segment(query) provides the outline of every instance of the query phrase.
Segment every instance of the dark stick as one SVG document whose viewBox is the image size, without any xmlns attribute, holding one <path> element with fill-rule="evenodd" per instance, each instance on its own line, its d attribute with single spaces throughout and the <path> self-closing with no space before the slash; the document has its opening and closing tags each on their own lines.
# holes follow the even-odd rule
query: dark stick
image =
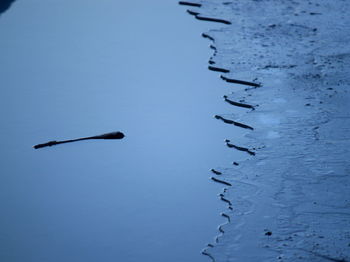
<svg viewBox="0 0 350 262">
<path fill-rule="evenodd" d="M 251 105 L 238 102 L 233 101 L 229 99 L 228 98 L 225 94 L 224 97 L 223 95 L 225 101 L 230 104 L 236 106 L 240 107 L 247 108 L 254 110 L 256 109 Z"/>
<path fill-rule="evenodd" d="M 222 79 L 227 82 L 230 83 L 240 84 L 250 86 L 257 87 L 261 87 L 261 84 L 257 83 L 251 82 L 235 79 L 230 78 L 223 76 L 221 76 L 221 80 Z"/>
<path fill-rule="evenodd" d="M 199 3 L 189 2 L 183 1 L 179 1 L 179 4 L 182 5 L 191 6 L 196 7 L 200 7 L 203 6 Z"/>
<path fill-rule="evenodd" d="M 210 17 L 206 17 L 202 16 L 199 14 L 195 16 L 196 19 L 206 21 L 215 22 L 227 24 L 231 24 L 231 22 L 223 19 L 214 18 Z"/>
<path fill-rule="evenodd" d="M 85 140 L 100 139 L 120 139 L 124 138 L 125 135 L 121 132 L 112 132 L 110 133 L 103 134 L 101 135 L 88 137 L 75 139 L 70 140 L 58 141 L 50 141 L 46 143 L 40 144 L 33 146 L 34 149 L 37 149 L 50 146 L 66 143 L 74 142 L 79 141 Z"/>
<path fill-rule="evenodd" d="M 208 69 L 212 71 L 220 72 L 225 73 L 229 73 L 230 71 L 230 70 L 222 68 L 212 66 L 208 66 Z"/>
<path fill-rule="evenodd" d="M 211 177 L 212 180 L 218 183 L 220 183 L 228 186 L 232 186 L 233 185 L 228 182 L 218 179 L 214 177 Z"/>
<path fill-rule="evenodd" d="M 247 129 L 254 130 L 254 128 L 250 126 L 234 121 L 229 119 L 227 119 L 219 115 L 218 115 L 213 116 L 217 119 L 222 120 L 223 122 L 227 124 L 231 124 L 239 127 Z"/>
</svg>

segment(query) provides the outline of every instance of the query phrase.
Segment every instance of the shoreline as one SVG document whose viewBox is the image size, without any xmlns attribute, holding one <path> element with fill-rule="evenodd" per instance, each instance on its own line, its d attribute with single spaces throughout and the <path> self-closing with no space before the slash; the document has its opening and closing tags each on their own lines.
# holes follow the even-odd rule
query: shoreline
<svg viewBox="0 0 350 262">
<path fill-rule="evenodd" d="M 348 90 L 349 82 L 350 49 L 348 45 L 350 22 L 345 13 L 350 10 L 350 4 L 342 1 L 312 1 L 308 4 L 301 1 L 288 2 L 278 1 L 199 1 L 188 5 L 188 13 L 197 17 L 208 17 L 207 21 L 233 21 L 230 25 L 203 33 L 203 37 L 208 38 L 214 51 L 208 65 L 220 73 L 221 77 L 232 91 L 226 90 L 225 100 L 233 101 L 232 106 L 249 105 L 246 112 L 240 111 L 217 118 L 227 123 L 239 123 L 253 127 L 245 136 L 227 138 L 236 141 L 233 149 L 253 149 L 256 154 L 232 167 L 219 168 L 220 183 L 226 182 L 228 186 L 219 197 L 229 205 L 224 215 L 228 218 L 228 223 L 220 226 L 216 241 L 202 252 L 214 261 L 307 261 L 350 261 L 350 222 L 348 210 L 350 181 L 349 174 L 350 115 L 347 108 L 350 100 Z M 248 110 L 253 104 L 255 111 Z M 240 84 L 247 87 L 239 89 Z"/>
</svg>

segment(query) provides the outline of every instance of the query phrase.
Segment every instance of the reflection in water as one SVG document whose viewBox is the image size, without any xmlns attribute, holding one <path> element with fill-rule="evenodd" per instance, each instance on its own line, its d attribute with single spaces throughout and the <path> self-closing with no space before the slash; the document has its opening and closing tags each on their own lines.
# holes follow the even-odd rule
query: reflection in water
<svg viewBox="0 0 350 262">
<path fill-rule="evenodd" d="M 1 0 L 0 3 L 0 14 L 8 10 L 9 9 L 11 5 L 15 0 Z"/>
</svg>

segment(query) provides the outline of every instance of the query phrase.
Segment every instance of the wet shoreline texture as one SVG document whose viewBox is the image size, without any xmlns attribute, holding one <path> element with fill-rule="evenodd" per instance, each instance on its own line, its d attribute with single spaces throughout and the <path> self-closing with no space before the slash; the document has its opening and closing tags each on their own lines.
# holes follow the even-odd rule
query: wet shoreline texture
<svg viewBox="0 0 350 262">
<path fill-rule="evenodd" d="M 348 17 L 350 2 L 338 0 L 332 1 L 318 1 L 248 0 L 226 1 L 213 0 L 193 3 L 180 2 L 188 7 L 188 13 L 202 20 L 221 23 L 226 21 L 222 28 L 202 33 L 208 39 L 214 52 L 209 60 L 210 70 L 216 71 L 227 84 L 224 99 L 233 107 L 228 114 L 215 116 L 218 120 L 228 124 L 233 124 L 232 128 L 250 127 L 242 137 L 227 137 L 226 145 L 234 150 L 253 152 L 244 162 L 233 159 L 234 165 L 211 171 L 220 178 L 212 181 L 227 185 L 220 197 L 229 206 L 222 215 L 228 219 L 228 224 L 219 226 L 219 234 L 215 243 L 210 243 L 203 253 L 215 261 L 350 261 L 350 169 L 349 160 L 350 132 L 349 91 L 350 45 L 350 21 Z"/>
</svg>

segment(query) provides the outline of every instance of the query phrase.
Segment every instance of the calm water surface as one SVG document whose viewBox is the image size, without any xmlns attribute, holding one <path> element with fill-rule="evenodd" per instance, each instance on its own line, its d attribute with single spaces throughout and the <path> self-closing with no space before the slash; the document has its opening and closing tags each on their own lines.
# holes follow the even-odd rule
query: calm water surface
<svg viewBox="0 0 350 262">
<path fill-rule="evenodd" d="M 103 0 L 47 1 L 27 0 L 16 1 L 8 11 L 0 16 L 0 74 L 1 94 L 0 98 L 1 130 L 0 203 L 1 207 L 0 226 L 0 260 L 9 262 L 30 261 L 122 261 L 126 262 L 155 261 L 209 261 L 199 251 L 217 235 L 217 225 L 224 221 L 218 214 L 226 207 L 216 197 L 222 187 L 210 181 L 210 168 L 228 165 L 235 159 L 235 154 L 225 147 L 223 142 L 235 129 L 214 119 L 213 114 L 228 112 L 231 108 L 222 102 L 222 95 L 228 92 L 228 86 L 214 73 L 207 70 L 207 61 L 211 53 L 207 42 L 199 35 L 213 24 L 196 21 L 185 13 L 185 8 L 177 5 L 177 1 L 152 0 L 122 1 Z M 101 134 L 118 130 L 125 132 L 126 138 L 120 141 L 92 141 L 75 143 L 39 150 L 32 149 L 32 145 L 43 142 Z"/>
</svg>

